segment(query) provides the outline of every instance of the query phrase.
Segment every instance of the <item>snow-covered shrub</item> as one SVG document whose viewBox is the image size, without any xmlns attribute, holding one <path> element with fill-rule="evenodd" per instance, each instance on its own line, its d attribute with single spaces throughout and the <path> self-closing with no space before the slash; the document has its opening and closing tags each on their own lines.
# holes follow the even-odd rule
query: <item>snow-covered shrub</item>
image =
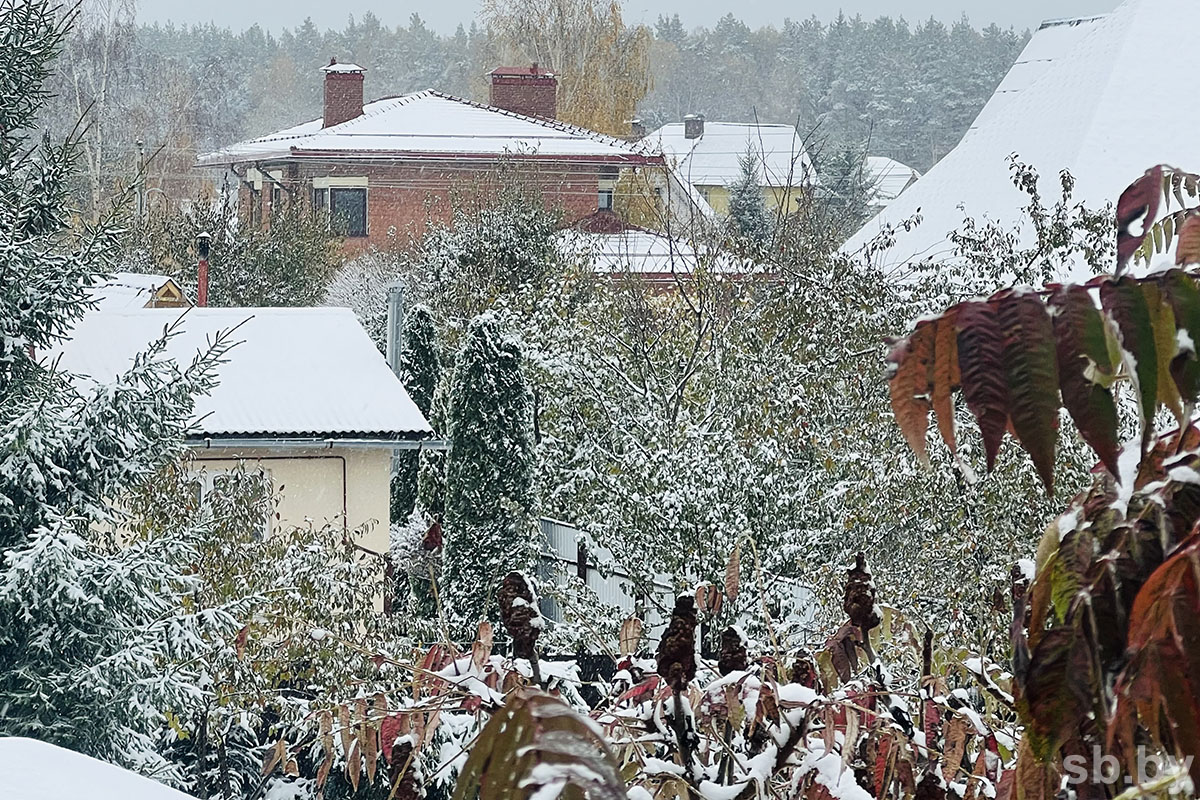
<svg viewBox="0 0 1200 800">
<path fill-rule="evenodd" d="M 450 617 L 457 631 L 484 617 L 491 603 L 486 591 L 480 590 L 511 570 L 528 569 L 536 555 L 531 536 L 534 501 L 534 473 L 533 396 L 522 373 L 520 345 L 502 330 L 500 322 L 489 313 L 472 320 L 455 363 L 450 392 L 447 433 L 452 445 L 445 459 L 445 519 L 446 535 L 442 574 L 442 584 Z"/>
<path fill-rule="evenodd" d="M 107 385 L 87 389 L 46 361 L 46 353 L 88 309 L 87 292 L 111 267 L 119 230 L 110 222 L 75 228 L 65 201 L 73 163 L 72 147 L 48 143 L 32 148 L 27 135 L 44 96 L 44 83 L 71 16 L 46 2 L 0 4 L 0 83 L 0 377 L 0 734 L 37 737 L 178 782 L 183 776 L 155 753 L 155 735 L 171 709 L 185 708 L 196 696 L 200 661 L 209 651 L 209 637 L 228 632 L 232 620 L 225 609 L 190 609 L 182 599 L 195 588 L 190 568 L 199 540 L 192 534 L 116 547 L 110 535 L 127 521 L 119 501 L 139 482 L 178 456 L 193 413 L 193 396 L 213 387 L 216 363 L 230 345 L 224 336 L 188 365 L 165 360 L 163 339 Z"/>
</svg>

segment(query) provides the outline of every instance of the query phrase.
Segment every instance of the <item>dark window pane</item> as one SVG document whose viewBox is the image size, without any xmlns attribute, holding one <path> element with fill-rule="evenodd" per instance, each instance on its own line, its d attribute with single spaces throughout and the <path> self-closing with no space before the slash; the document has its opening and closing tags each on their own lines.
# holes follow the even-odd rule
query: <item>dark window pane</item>
<svg viewBox="0 0 1200 800">
<path fill-rule="evenodd" d="M 614 192 L 612 189 L 603 189 L 599 191 L 598 204 L 599 210 L 609 211 L 613 210 Z"/>
<path fill-rule="evenodd" d="M 335 231 L 344 236 L 353 237 L 361 237 L 366 236 L 366 188 L 331 188 L 329 192 L 331 218 Z"/>
</svg>

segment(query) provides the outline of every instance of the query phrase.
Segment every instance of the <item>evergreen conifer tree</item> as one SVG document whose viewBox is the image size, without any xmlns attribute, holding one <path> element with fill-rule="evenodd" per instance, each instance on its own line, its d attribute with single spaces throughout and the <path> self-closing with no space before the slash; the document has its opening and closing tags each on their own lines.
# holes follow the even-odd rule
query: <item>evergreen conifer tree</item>
<svg viewBox="0 0 1200 800">
<path fill-rule="evenodd" d="M 88 390 L 56 369 L 46 354 L 87 310 L 89 290 L 106 270 L 119 231 L 112 225 L 74 228 L 66 201 L 75 155 L 71 144 L 30 146 L 30 130 L 47 97 L 44 86 L 73 15 L 43 0 L 2 0 L 0 8 L 0 162 L 0 735 L 36 737 L 110 761 L 179 778 L 155 753 L 155 737 L 168 707 L 186 713 L 197 676 L 187 668 L 163 669 L 193 659 L 202 644 L 200 621 L 183 615 L 182 599 L 191 581 L 177 565 L 187 564 L 191 545 L 182 539 L 130 543 L 118 549 L 100 533 L 121 523 L 116 499 L 178 454 L 193 411 L 192 395 L 212 387 L 216 353 L 201 356 L 184 370 L 162 356 L 162 340 L 110 385 Z"/>
<path fill-rule="evenodd" d="M 533 506 L 534 452 L 532 393 L 521 371 L 521 349 L 516 341 L 504 335 L 497 319 L 489 312 L 472 319 L 455 365 L 449 400 L 449 433 L 452 445 L 446 460 L 445 524 L 446 532 L 443 566 L 443 594 L 451 619 L 459 631 L 471 631 L 495 604 L 494 591 L 501 578 L 510 571 L 528 568 L 534 555 L 529 529 Z"/>
<path fill-rule="evenodd" d="M 409 395 L 423 415 L 428 419 L 432 410 L 434 396 L 441 371 L 441 360 L 438 347 L 437 332 L 432 311 L 427 306 L 419 304 L 412 307 L 405 316 L 401 334 L 400 362 L 401 376 Z M 404 522 L 416 507 L 418 486 L 419 452 L 412 450 L 400 452 L 398 469 L 392 481 L 391 516 L 392 522 Z"/>
<path fill-rule="evenodd" d="M 760 160 L 752 146 L 739 159 L 741 175 L 730 191 L 729 219 L 735 236 L 749 244 L 761 245 L 770 238 L 772 231 L 772 221 L 763 196 L 760 183 L 758 164 Z"/>
</svg>

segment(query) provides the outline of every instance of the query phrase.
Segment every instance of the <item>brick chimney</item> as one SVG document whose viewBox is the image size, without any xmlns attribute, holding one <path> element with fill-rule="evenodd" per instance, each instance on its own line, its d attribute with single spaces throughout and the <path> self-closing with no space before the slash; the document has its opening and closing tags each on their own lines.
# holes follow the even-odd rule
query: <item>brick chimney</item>
<svg viewBox="0 0 1200 800">
<path fill-rule="evenodd" d="M 332 58 L 330 64 L 322 69 L 324 73 L 324 90 L 323 127 L 327 128 L 355 118 L 362 115 L 364 94 L 363 89 L 365 69 L 355 64 L 341 64 Z"/>
<path fill-rule="evenodd" d="M 689 140 L 697 139 L 703 136 L 705 127 L 705 119 L 702 115 L 694 114 L 689 114 L 684 117 L 684 128 L 685 138 Z"/>
<path fill-rule="evenodd" d="M 534 63 L 529 67 L 499 67 L 491 71 L 490 106 L 529 116 L 557 119 L 557 79 L 554 73 Z"/>
</svg>

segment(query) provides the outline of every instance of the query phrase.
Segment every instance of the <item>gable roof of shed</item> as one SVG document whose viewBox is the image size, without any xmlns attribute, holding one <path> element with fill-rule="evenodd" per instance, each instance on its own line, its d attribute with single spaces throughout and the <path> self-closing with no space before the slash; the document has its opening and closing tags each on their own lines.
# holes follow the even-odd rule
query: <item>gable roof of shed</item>
<svg viewBox="0 0 1200 800">
<path fill-rule="evenodd" d="M 86 313 L 67 339 L 47 354 L 47 362 L 61 355 L 59 369 L 81 377 L 84 386 L 109 383 L 131 367 L 133 358 L 162 336 L 164 328 L 179 320 L 178 333 L 168 341 L 166 356 L 185 366 L 221 332 L 236 328 L 233 346 L 217 369 L 218 384 L 210 395 L 196 398 L 195 438 L 247 438 L 369 440 L 419 440 L 432 438 L 434 432 L 349 308 L 196 308 L 183 312 L 178 309 L 143 309 Z"/>
<path fill-rule="evenodd" d="M 639 164 L 658 161 L 645 147 L 566 123 L 527 116 L 430 90 L 381 99 L 364 105 L 362 115 L 325 129 L 321 118 L 205 154 L 198 159 L 198 166 L 223 166 L 238 163 L 299 157 L 348 157 L 361 158 L 475 156 L 498 158 L 503 156 Z"/>
<path fill-rule="evenodd" d="M 1186 166 L 1200 164 L 1200 104 L 1182 100 L 1173 77 L 1191 74 L 1195 59 L 1188 47 L 1167 45 L 1148 56 L 1145 43 L 1159 40 L 1165 29 L 1184 35 L 1200 33 L 1200 4 L 1192 0 L 1127 0 L 1108 16 L 1048 22 L 1041 27 L 961 143 L 842 247 L 844 252 L 855 253 L 886 225 L 896 226 L 919 212 L 924 221 L 912 231 L 896 231 L 895 246 L 880 256 L 883 267 L 896 267 L 915 260 L 954 258 L 953 247 L 946 236 L 968 216 L 994 221 L 1009 229 L 1016 227 L 1026 242 L 1032 233 L 1021 212 L 1028 198 L 1011 184 L 1008 158 L 1013 154 L 1039 171 L 1044 193 L 1053 201 L 1057 173 L 1068 169 L 1076 180 L 1074 200 L 1095 208 L 1114 202 L 1122 190 L 1149 167 L 1164 162 Z M 1144 109 L 1170 110 L 1166 115 L 1146 116 Z"/>
</svg>

